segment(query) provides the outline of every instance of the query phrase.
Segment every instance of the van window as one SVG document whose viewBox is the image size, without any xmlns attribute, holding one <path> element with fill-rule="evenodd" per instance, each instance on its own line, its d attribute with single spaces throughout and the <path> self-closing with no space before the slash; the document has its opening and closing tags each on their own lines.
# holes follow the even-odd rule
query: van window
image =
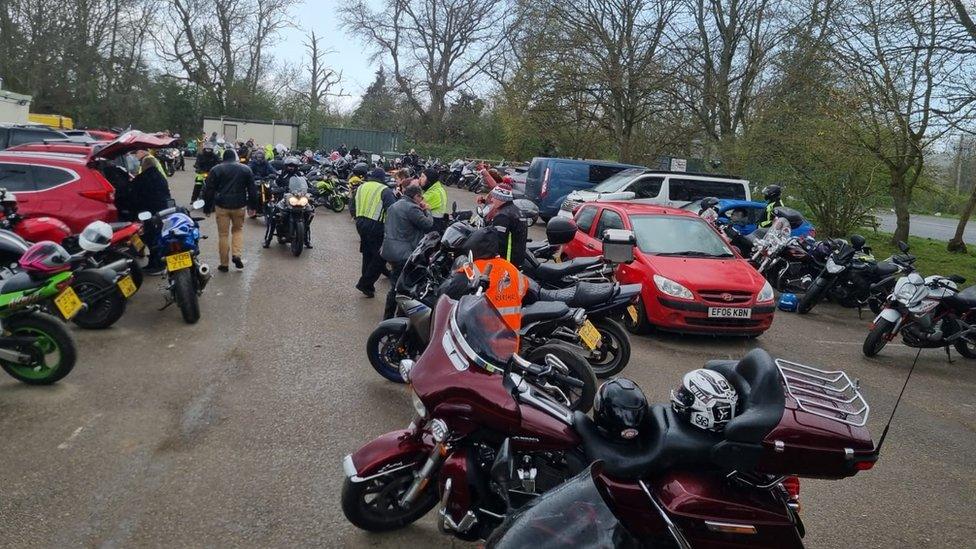
<svg viewBox="0 0 976 549">
<path fill-rule="evenodd" d="M 72 173 L 65 170 L 52 167 L 35 165 L 31 167 L 35 185 L 37 190 L 42 190 L 51 188 L 71 181 L 75 178 Z"/>
<path fill-rule="evenodd" d="M 707 197 L 745 200 L 746 196 L 744 184 L 727 181 L 696 180 L 672 178 L 669 183 L 669 199 L 675 201 L 684 201 L 691 202 Z"/>
<path fill-rule="evenodd" d="M 595 235 L 597 238 L 601 238 L 605 230 L 610 229 L 625 229 L 622 218 L 617 212 L 608 209 L 604 209 L 600 217 L 600 218 Z"/>
<path fill-rule="evenodd" d="M 635 193 L 635 198 L 640 199 L 656 198 L 659 194 L 663 183 L 663 177 L 645 177 L 636 181 L 629 186 L 628 190 Z"/>
<path fill-rule="evenodd" d="M 555 162 L 551 164 L 553 169 L 552 180 L 573 181 L 581 183 L 585 183 L 588 179 L 588 165 L 580 162 Z"/>
<path fill-rule="evenodd" d="M 527 178 L 536 179 L 541 178 L 545 161 L 540 158 L 535 158 L 531 163 L 528 169 Z"/>
<path fill-rule="evenodd" d="M 610 166 L 593 164 L 589 166 L 589 172 L 588 179 L 589 183 L 595 185 L 601 183 L 610 177 L 628 168 L 623 166 Z"/>
<path fill-rule="evenodd" d="M 588 206 L 583 208 L 577 213 L 576 220 L 578 230 L 588 235 L 591 229 L 597 210 L 596 206 Z"/>
<path fill-rule="evenodd" d="M 35 190 L 31 175 L 30 165 L 18 164 L 0 163 L 0 188 L 4 188 L 11 192 L 26 191 L 31 191 Z"/>
</svg>

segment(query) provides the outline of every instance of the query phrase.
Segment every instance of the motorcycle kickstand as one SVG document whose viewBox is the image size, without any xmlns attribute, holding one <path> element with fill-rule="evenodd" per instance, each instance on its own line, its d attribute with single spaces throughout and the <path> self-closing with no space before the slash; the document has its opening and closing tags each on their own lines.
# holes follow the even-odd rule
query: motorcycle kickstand
<svg viewBox="0 0 976 549">
<path fill-rule="evenodd" d="M 953 364 L 954 362 L 951 357 L 951 354 L 949 345 L 948 344 L 944 346 L 947 357 L 947 359 L 948 363 Z"/>
</svg>

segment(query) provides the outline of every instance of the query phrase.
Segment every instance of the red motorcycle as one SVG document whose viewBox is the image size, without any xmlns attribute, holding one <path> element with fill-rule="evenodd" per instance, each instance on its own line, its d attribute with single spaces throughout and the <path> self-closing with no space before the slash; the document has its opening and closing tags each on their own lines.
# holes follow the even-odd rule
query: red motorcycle
<svg viewBox="0 0 976 549">
<path fill-rule="evenodd" d="M 602 461 L 604 485 L 623 526 L 641 539 L 665 539 L 698 546 L 720 543 L 777 547 L 798 546 L 804 530 L 784 484 L 789 475 L 839 479 L 870 468 L 878 457 L 865 425 L 869 407 L 844 372 L 826 372 L 769 357 L 764 351 L 754 350 L 740 361 L 712 361 L 706 366 L 723 374 L 739 392 L 740 411 L 721 434 L 698 429 L 663 404 L 655 405 L 642 438 L 625 445 L 608 441 L 586 415 L 572 412 L 538 388 L 539 379 L 556 366 L 547 356 L 546 365 L 531 364 L 515 354 L 517 339 L 484 297 L 475 295 L 453 302 L 443 297 L 436 306 L 432 341 L 417 362 L 403 361 L 400 374 L 411 384 L 417 416 L 408 428 L 380 436 L 344 459 L 343 513 L 351 523 L 370 532 L 398 529 L 421 518 L 440 501 L 441 528 L 467 540 L 487 537 L 509 513 L 584 470 L 592 461 Z"/>
</svg>

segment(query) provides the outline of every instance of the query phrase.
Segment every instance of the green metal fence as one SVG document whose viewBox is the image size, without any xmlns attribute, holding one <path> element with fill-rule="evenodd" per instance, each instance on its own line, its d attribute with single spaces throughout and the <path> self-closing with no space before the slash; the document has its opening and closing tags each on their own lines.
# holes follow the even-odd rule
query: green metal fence
<svg viewBox="0 0 976 549">
<path fill-rule="evenodd" d="M 387 151 L 398 151 L 402 136 L 395 132 L 333 127 L 321 128 L 320 143 L 321 149 L 333 150 L 343 143 L 350 149 L 356 146 L 363 151 L 381 154 Z"/>
</svg>

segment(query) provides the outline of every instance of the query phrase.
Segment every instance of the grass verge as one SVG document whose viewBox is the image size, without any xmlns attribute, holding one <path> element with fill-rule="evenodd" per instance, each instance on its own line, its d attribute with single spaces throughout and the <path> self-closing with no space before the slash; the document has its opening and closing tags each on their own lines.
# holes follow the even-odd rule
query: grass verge
<svg viewBox="0 0 976 549">
<path fill-rule="evenodd" d="M 966 278 L 965 287 L 976 283 L 976 255 L 973 251 L 975 247 L 970 244 L 968 253 L 951 253 L 946 250 L 946 242 L 933 239 L 917 237 L 909 237 L 909 244 L 912 254 L 917 257 L 916 265 L 920 273 L 924 276 L 936 274 L 946 276 L 957 274 Z M 863 234 L 872 248 L 877 259 L 884 259 L 898 252 L 898 248 L 890 243 L 891 233 L 865 231 Z"/>
</svg>

